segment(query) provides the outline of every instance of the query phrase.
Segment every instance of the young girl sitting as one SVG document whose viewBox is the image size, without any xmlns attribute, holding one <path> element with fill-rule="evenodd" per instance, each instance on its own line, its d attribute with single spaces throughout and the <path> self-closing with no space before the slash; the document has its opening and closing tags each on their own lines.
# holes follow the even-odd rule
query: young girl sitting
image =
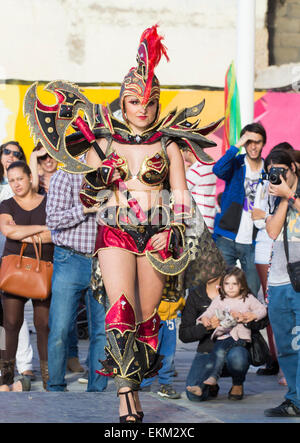
<svg viewBox="0 0 300 443">
<path fill-rule="evenodd" d="M 265 317 L 267 313 L 265 306 L 261 303 L 250 293 L 244 272 L 236 266 L 228 269 L 220 281 L 219 294 L 211 303 L 207 310 L 201 315 L 197 321 L 202 323 L 207 329 L 212 328 L 211 319 L 216 316 L 219 319 L 223 319 L 213 333 L 211 338 L 216 341 L 212 352 L 213 356 L 214 365 L 209 377 L 203 383 L 202 392 L 208 389 L 210 385 L 216 385 L 223 368 L 227 354 L 233 346 L 246 346 L 247 342 L 251 342 L 251 330 L 244 325 L 250 322 L 259 320 Z"/>
</svg>

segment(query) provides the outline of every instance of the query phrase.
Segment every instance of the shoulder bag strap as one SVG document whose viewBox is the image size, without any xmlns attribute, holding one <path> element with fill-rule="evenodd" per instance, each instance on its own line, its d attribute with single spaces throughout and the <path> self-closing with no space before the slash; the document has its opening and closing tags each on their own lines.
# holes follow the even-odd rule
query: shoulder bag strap
<svg viewBox="0 0 300 443">
<path fill-rule="evenodd" d="M 285 219 L 284 224 L 283 236 L 284 246 L 285 254 L 287 259 L 287 263 L 289 263 L 289 252 L 288 247 L 287 230 L 287 219 Z"/>
<path fill-rule="evenodd" d="M 32 237 L 32 242 L 34 249 L 36 257 L 37 262 L 36 271 L 39 272 L 40 270 L 40 258 L 39 253 L 37 247 L 36 241 L 35 240 L 33 235 Z"/>
<path fill-rule="evenodd" d="M 288 247 L 287 230 L 287 216 L 286 216 L 284 224 L 283 238 L 284 242 L 284 247 L 287 260 L 287 263 L 289 263 L 289 252 Z M 300 192 L 300 180 L 298 179 L 297 187 L 296 191 L 297 193 Z M 287 213 L 288 215 L 288 212 Z"/>
<path fill-rule="evenodd" d="M 27 243 L 22 243 L 21 249 L 20 251 L 19 258 L 17 266 L 17 268 L 20 268 L 21 266 L 22 258 L 25 250 L 27 246 Z"/>
</svg>

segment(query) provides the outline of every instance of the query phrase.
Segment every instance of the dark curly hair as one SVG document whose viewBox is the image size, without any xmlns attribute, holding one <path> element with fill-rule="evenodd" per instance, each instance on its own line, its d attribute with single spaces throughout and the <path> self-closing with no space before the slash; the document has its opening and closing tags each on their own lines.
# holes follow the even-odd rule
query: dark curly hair
<svg viewBox="0 0 300 443">
<path fill-rule="evenodd" d="M 226 294 L 224 290 L 224 285 L 225 279 L 226 279 L 231 276 L 234 276 L 239 284 L 240 284 L 240 295 L 244 301 L 248 296 L 251 292 L 248 286 L 245 274 L 241 269 L 236 266 L 232 266 L 234 267 L 227 268 L 221 278 L 219 288 L 219 292 L 221 300 L 224 300 L 227 295 Z"/>
</svg>

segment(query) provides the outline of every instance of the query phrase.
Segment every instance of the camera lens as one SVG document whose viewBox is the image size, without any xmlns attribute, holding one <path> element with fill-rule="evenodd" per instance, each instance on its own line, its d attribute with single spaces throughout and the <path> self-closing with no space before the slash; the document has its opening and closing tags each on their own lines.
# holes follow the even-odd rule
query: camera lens
<svg viewBox="0 0 300 443">
<path fill-rule="evenodd" d="M 277 185 L 281 183 L 281 180 L 279 174 L 275 172 L 274 172 L 270 174 L 269 175 L 269 181 L 272 185 L 273 184 Z"/>
</svg>

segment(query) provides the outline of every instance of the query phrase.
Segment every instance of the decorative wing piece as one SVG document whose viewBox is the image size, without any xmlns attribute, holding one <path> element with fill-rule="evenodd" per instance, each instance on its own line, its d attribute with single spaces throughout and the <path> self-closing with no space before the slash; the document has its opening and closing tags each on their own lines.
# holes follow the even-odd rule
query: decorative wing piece
<svg viewBox="0 0 300 443">
<path fill-rule="evenodd" d="M 162 121 L 158 123 L 159 127 L 158 130 L 175 141 L 182 150 L 189 150 L 199 159 L 207 163 L 214 163 L 213 159 L 203 151 L 203 148 L 207 148 L 216 146 L 216 143 L 206 138 L 206 136 L 217 128 L 223 120 L 225 118 L 222 118 L 202 128 L 198 128 L 199 119 L 192 123 L 188 121 L 188 118 L 198 116 L 202 111 L 205 104 L 205 99 L 200 103 L 192 107 L 183 109 L 177 112 L 177 109 L 169 113 L 167 117 Z"/>
<path fill-rule="evenodd" d="M 50 155 L 62 164 L 61 169 L 69 172 L 86 174 L 95 170 L 75 159 L 91 147 L 91 143 L 76 125 L 76 118 L 80 110 L 84 112 L 84 117 L 95 138 L 110 137 L 121 143 L 133 142 L 140 143 L 152 143 L 162 137 L 175 141 L 183 151 L 189 150 L 200 160 L 206 163 L 214 163 L 213 159 L 202 149 L 216 146 L 216 143 L 205 137 L 217 128 L 223 120 L 222 118 L 204 127 L 198 127 L 200 120 L 191 123 L 188 119 L 199 115 L 202 111 L 205 104 L 204 100 L 197 105 L 177 111 L 177 109 L 173 110 L 165 117 L 151 127 L 137 138 L 127 124 L 115 117 L 108 106 L 96 105 L 90 102 L 80 91 L 78 86 L 67 82 L 55 81 L 46 85 L 45 89 L 55 94 L 58 102 L 52 106 L 46 106 L 37 98 L 37 83 L 33 84 L 27 91 L 24 102 L 24 114 L 28 119 L 28 123 L 35 141 L 40 140 Z M 72 126 L 77 132 L 66 136 L 67 131 Z"/>
<path fill-rule="evenodd" d="M 161 137 L 165 137 L 176 142 L 183 151 L 188 150 L 192 152 L 197 158 L 206 163 L 214 163 L 214 160 L 202 149 L 216 146 L 216 143 L 206 138 L 206 136 L 215 130 L 221 123 L 224 119 L 223 117 L 216 121 L 204 127 L 198 127 L 200 120 L 198 119 L 192 123 L 187 119 L 200 115 L 205 105 L 205 99 L 202 102 L 195 106 L 179 110 L 175 109 L 147 130 L 137 138 L 125 121 L 120 121 L 111 111 L 108 105 L 103 112 L 103 106 L 97 106 L 96 124 L 94 132 L 99 137 L 106 137 L 109 133 L 117 141 L 121 143 L 131 142 L 140 143 L 152 143 L 156 141 Z"/>
<path fill-rule="evenodd" d="M 47 84 L 44 89 L 54 93 L 57 98 L 57 103 L 52 106 L 45 106 L 39 99 L 37 95 L 37 83 L 34 83 L 28 90 L 25 96 L 24 103 L 24 114 L 27 119 L 30 130 L 35 142 L 40 141 L 47 151 L 49 155 L 62 164 L 60 168 L 68 172 L 85 174 L 94 170 L 94 169 L 83 163 L 77 160 L 69 153 L 66 143 L 66 134 L 67 130 L 77 116 L 79 111 L 83 111 L 86 119 L 90 127 L 93 128 L 95 124 L 95 105 L 88 100 L 80 91 L 78 86 L 65 81 L 54 81 Z"/>
</svg>

